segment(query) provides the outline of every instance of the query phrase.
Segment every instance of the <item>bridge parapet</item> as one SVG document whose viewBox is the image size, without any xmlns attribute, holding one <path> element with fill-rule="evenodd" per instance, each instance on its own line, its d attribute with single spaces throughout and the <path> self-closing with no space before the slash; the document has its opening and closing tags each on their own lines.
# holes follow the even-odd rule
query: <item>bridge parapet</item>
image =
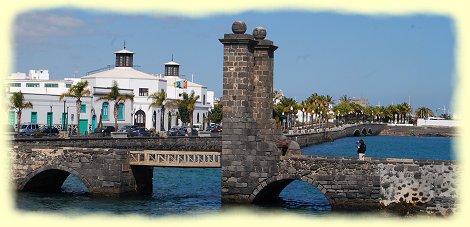
<svg viewBox="0 0 470 227">
<path fill-rule="evenodd" d="M 319 189 L 326 197 L 334 209 L 351 209 L 356 210 L 389 209 L 395 211 L 419 212 L 446 215 L 455 212 L 455 202 L 457 198 L 455 181 L 456 175 L 456 166 L 454 161 L 417 160 L 407 159 L 370 159 L 366 161 L 360 161 L 355 158 L 339 157 L 328 157 L 297 155 L 281 157 L 277 166 L 279 173 L 271 177 L 260 178 L 260 182 L 250 197 L 255 202 L 261 202 L 275 198 L 290 183 L 294 180 L 300 180 L 306 182 Z"/>
</svg>

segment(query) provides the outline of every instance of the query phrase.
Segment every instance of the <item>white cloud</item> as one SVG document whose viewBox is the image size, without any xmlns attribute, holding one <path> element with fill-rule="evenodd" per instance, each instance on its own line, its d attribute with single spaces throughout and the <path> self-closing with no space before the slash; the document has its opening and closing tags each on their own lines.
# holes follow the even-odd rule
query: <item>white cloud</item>
<svg viewBox="0 0 470 227">
<path fill-rule="evenodd" d="M 14 25 L 15 35 L 17 39 L 38 39 L 42 40 L 51 36 L 65 36 L 73 34 L 85 24 L 80 19 L 69 16 L 45 12 L 33 12 L 20 15 L 17 18 Z"/>
</svg>

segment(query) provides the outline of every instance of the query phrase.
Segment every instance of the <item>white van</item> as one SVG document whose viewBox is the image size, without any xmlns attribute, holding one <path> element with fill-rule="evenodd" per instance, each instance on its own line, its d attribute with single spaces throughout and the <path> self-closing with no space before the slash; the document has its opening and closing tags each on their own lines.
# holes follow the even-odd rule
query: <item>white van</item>
<svg viewBox="0 0 470 227">
<path fill-rule="evenodd" d="M 36 130 L 39 130 L 39 125 L 36 123 L 26 123 L 22 125 L 21 124 L 20 131 L 20 135 L 33 135 Z"/>
</svg>

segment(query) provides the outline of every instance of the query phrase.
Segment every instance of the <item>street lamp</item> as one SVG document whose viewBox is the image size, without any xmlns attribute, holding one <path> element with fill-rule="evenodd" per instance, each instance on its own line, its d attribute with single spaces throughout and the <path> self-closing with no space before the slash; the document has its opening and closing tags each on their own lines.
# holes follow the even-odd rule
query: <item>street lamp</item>
<svg viewBox="0 0 470 227">
<path fill-rule="evenodd" d="M 66 100 L 64 100 L 64 107 L 62 117 L 62 131 L 65 131 L 65 119 L 66 121 L 65 117 L 66 105 Z"/>
<path fill-rule="evenodd" d="M 293 106 L 290 106 L 290 129 L 292 129 L 294 123 L 293 118 Z"/>
<path fill-rule="evenodd" d="M 53 115 L 52 110 L 52 105 L 50 106 L 50 110 L 51 116 L 50 114 L 49 129 L 49 138 L 51 136 L 52 126 L 52 119 Z"/>
</svg>

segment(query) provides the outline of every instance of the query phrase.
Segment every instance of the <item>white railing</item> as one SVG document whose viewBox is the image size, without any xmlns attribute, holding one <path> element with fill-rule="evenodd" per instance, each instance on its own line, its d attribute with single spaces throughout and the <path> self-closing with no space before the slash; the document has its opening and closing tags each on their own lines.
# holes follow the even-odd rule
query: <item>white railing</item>
<svg viewBox="0 0 470 227">
<path fill-rule="evenodd" d="M 129 165 L 141 165 L 161 167 L 199 167 L 203 168 L 212 167 L 221 167 L 221 161 L 220 152 L 192 151 L 165 151 L 147 150 L 142 151 L 130 151 Z"/>
</svg>

